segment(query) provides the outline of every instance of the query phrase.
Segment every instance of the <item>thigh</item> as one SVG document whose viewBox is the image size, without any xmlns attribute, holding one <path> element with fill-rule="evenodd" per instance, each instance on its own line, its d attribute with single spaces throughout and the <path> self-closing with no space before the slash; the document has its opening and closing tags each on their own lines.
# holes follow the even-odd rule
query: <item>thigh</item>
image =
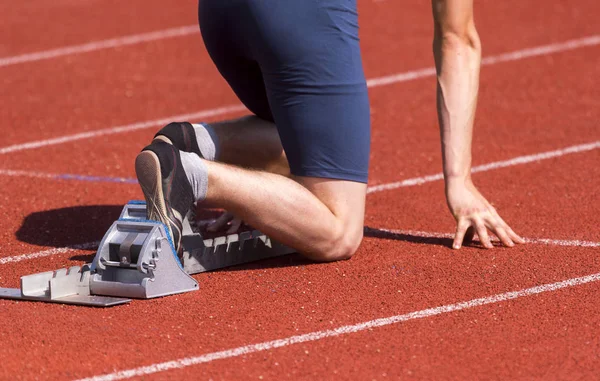
<svg viewBox="0 0 600 381">
<path fill-rule="evenodd" d="M 256 44 L 252 52 L 262 70 L 271 111 L 289 162 L 291 173 L 297 176 L 335 179 L 367 183 L 370 143 L 370 109 L 359 44 L 356 5 L 354 0 L 310 0 L 302 1 L 282 0 L 274 3 L 266 10 L 254 10 L 260 44 Z"/>
<path fill-rule="evenodd" d="M 266 92 L 262 73 L 259 64 L 251 56 L 242 36 L 240 36 L 240 22 L 245 21 L 237 15 L 243 12 L 239 5 L 239 1 L 201 0 L 199 4 L 198 13 L 200 28 L 205 46 L 210 56 L 220 73 L 244 105 L 257 116 L 268 121 L 273 121 Z"/>
</svg>

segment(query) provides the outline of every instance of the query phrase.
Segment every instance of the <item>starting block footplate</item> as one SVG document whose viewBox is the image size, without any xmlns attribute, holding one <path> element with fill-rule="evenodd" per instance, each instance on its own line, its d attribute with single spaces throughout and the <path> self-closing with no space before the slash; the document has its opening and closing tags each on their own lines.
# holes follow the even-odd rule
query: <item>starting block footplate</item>
<svg viewBox="0 0 600 381">
<path fill-rule="evenodd" d="M 101 307 L 109 307 L 124 304 L 131 302 L 131 299 L 125 298 L 100 296 L 96 295 L 71 295 L 53 299 L 48 296 L 26 296 L 22 295 L 21 290 L 14 288 L 0 288 L 0 299 L 7 299 L 29 301 L 35 301 L 55 303 L 86 306 Z"/>
</svg>

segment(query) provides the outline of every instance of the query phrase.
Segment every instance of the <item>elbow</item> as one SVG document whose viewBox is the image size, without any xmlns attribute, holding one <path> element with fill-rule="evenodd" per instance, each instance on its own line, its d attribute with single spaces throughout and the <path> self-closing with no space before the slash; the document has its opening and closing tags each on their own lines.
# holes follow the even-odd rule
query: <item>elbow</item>
<svg viewBox="0 0 600 381">
<path fill-rule="evenodd" d="M 471 50 L 479 52 L 481 51 L 481 43 L 476 29 L 474 25 L 457 30 L 453 29 L 442 32 L 441 37 L 441 42 L 443 47 L 454 48 L 468 48 Z"/>
<path fill-rule="evenodd" d="M 476 51 L 481 49 L 479 37 L 474 22 L 474 16 L 473 1 L 432 0 L 432 9 L 434 25 L 434 46 L 468 47 Z"/>
<path fill-rule="evenodd" d="M 479 36 L 473 21 L 468 22 L 459 24 L 458 25 L 450 23 L 436 23 L 434 35 L 434 50 L 438 49 L 449 50 L 464 49 L 466 48 L 472 51 L 481 53 L 481 44 Z"/>
<path fill-rule="evenodd" d="M 471 22 L 469 25 L 461 26 L 440 26 L 436 25 L 433 43 L 433 50 L 437 73 L 441 73 L 442 62 L 449 57 L 463 57 L 469 61 L 472 65 L 479 65 L 481 61 L 481 43 L 476 28 Z"/>
</svg>

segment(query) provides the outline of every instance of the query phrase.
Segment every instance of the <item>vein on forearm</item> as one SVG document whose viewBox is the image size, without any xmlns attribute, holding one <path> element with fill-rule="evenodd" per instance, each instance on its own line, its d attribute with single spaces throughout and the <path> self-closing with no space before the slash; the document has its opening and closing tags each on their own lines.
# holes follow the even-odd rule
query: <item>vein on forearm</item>
<svg viewBox="0 0 600 381">
<path fill-rule="evenodd" d="M 471 164 L 471 145 L 474 120 L 477 103 L 480 61 L 480 50 L 477 43 L 472 45 L 454 36 L 446 36 L 435 40 L 434 47 L 437 72 L 437 110 L 441 136 L 444 173 L 447 178 L 456 176 L 465 177 L 469 175 Z"/>
</svg>

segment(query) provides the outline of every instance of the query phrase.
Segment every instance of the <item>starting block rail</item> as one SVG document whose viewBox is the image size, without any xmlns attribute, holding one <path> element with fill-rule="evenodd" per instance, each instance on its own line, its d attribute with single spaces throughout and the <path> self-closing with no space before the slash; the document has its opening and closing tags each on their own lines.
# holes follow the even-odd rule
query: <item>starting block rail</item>
<svg viewBox="0 0 600 381">
<path fill-rule="evenodd" d="M 104 307 L 128 303 L 132 298 L 147 299 L 198 290 L 198 282 L 190 275 L 291 253 L 295 250 L 278 243 L 256 230 L 204 239 L 192 213 L 184 219 L 182 239 L 183 263 L 178 259 L 166 228 L 161 222 L 145 220 L 146 204 L 140 201 L 130 201 L 124 208 L 118 220 L 113 223 L 100 243 L 93 262 L 89 264 L 24 276 L 21 279 L 21 289 L 0 288 L 0 299 L 11 299 Z"/>
</svg>

